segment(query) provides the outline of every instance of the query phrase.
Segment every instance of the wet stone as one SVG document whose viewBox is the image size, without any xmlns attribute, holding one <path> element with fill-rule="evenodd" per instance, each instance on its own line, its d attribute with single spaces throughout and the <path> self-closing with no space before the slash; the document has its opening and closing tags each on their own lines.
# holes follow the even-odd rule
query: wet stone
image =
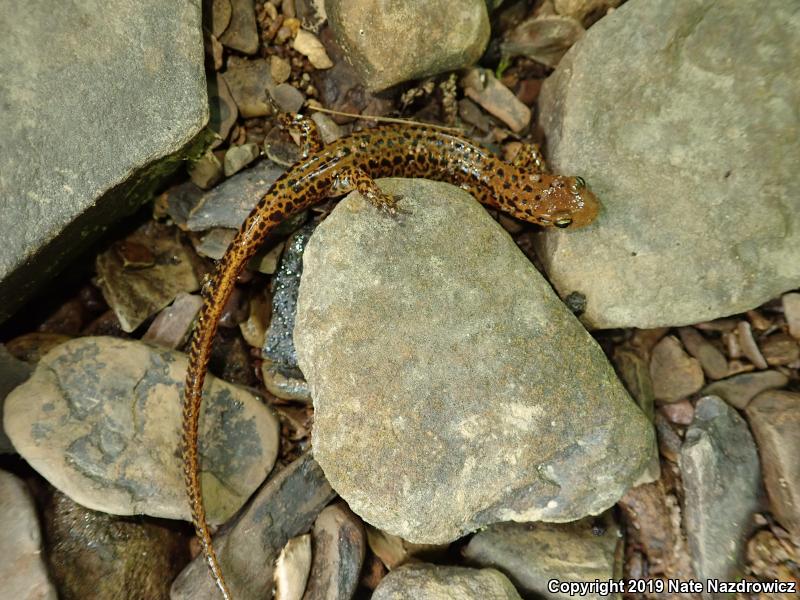
<svg viewBox="0 0 800 600">
<path fill-rule="evenodd" d="M 270 367 L 287 377 L 295 379 L 302 379 L 302 373 L 299 368 L 293 337 L 297 307 L 297 301 L 303 266 L 303 254 L 307 244 L 315 228 L 315 224 L 307 224 L 292 235 L 287 242 L 278 270 L 271 281 L 272 299 L 272 317 L 267 333 L 266 341 L 262 351 L 263 356 L 270 361 Z"/>
<path fill-rule="evenodd" d="M 4 345 L 0 344 L 0 416 L 2 413 L 6 398 L 10 392 L 27 380 L 33 370 L 32 366 L 14 357 L 7 349 Z M 14 447 L 0 424 L 0 454 L 10 454 L 15 452 Z"/>
<path fill-rule="evenodd" d="M 655 398 L 662 402 L 673 402 L 694 394 L 702 388 L 704 381 L 703 371 L 699 361 L 687 355 L 677 338 L 673 336 L 666 336 L 657 343 L 652 351 L 650 370 Z"/>
<path fill-rule="evenodd" d="M 728 367 L 727 360 L 723 353 L 712 344 L 705 339 L 702 334 L 692 327 L 683 327 L 678 330 L 681 341 L 688 352 L 690 354 L 699 361 L 704 371 L 709 378 L 714 380 L 724 378 L 728 373 Z"/>
<path fill-rule="evenodd" d="M 509 236 L 470 195 L 450 185 L 425 180 L 385 179 L 378 182 L 385 191 L 401 198 L 402 220 L 389 219 L 357 194 L 351 194 L 318 226 L 305 249 L 294 337 L 299 364 L 311 387 L 315 410 L 313 441 L 315 456 L 334 487 L 357 515 L 380 529 L 418 543 L 446 543 L 480 527 L 498 521 L 569 520 L 604 511 L 647 472 L 656 455 L 652 427 L 623 388 L 599 346 L 567 310 Z"/>
<path fill-rule="evenodd" d="M 767 391 L 760 394 L 747 406 L 746 413 L 758 446 L 767 491 L 770 501 L 771 510 L 780 523 L 790 531 L 796 539 L 800 541 L 800 459 L 800 394 L 787 391 Z"/>
<path fill-rule="evenodd" d="M 56 491 L 45 508 L 45 525 L 49 549 L 49 563 L 62 600 L 116 600 L 122 598 L 129 600 L 167 600 L 170 583 L 188 558 L 187 536 L 164 523 L 142 518 L 119 517 L 89 510 Z"/>
<path fill-rule="evenodd" d="M 505 36 L 501 44 L 501 52 L 507 56 L 525 56 L 550 67 L 555 67 L 569 48 L 582 37 L 585 31 L 580 22 L 574 18 L 557 15 L 542 15 L 527 19 L 518 25 Z"/>
<path fill-rule="evenodd" d="M 451 600 L 455 598 L 477 598 L 497 600 L 521 600 L 520 596 L 506 576 L 494 569 L 476 569 L 452 566 L 440 566 L 429 564 L 416 564 L 404 566 L 390 572 L 381 582 L 372 596 L 372 600 Z"/>
<path fill-rule="evenodd" d="M 238 57 L 232 56 L 228 60 L 228 68 L 222 76 L 227 84 L 241 115 L 246 118 L 265 116 L 271 114 L 272 110 L 268 96 L 268 90 L 275 85 L 272 79 L 267 61 L 263 59 L 250 60 Z"/>
<path fill-rule="evenodd" d="M 273 587 L 273 564 L 279 553 L 291 538 L 309 530 L 320 512 L 335 495 L 327 482 L 321 469 L 309 454 L 305 454 L 271 477 L 250 502 L 241 515 L 229 529 L 215 537 L 214 544 L 221 567 L 234 598 L 241 600 L 263 600 Z M 217 600 L 220 593 L 209 574 L 208 567 L 203 557 L 198 555 L 173 582 L 170 600 Z"/>
<path fill-rule="evenodd" d="M 259 47 L 259 41 L 253 0 L 230 0 L 232 10 L 229 24 L 223 33 L 219 37 L 220 42 L 227 47 L 248 54 L 255 54 Z"/>
<path fill-rule="evenodd" d="M 785 374 L 774 370 L 760 372 L 739 374 L 713 383 L 705 387 L 701 392 L 705 395 L 712 395 L 720 397 L 733 407 L 744 410 L 752 399 L 758 394 L 766 390 L 785 386 L 789 380 Z"/>
<path fill-rule="evenodd" d="M 124 331 L 131 332 L 138 328 L 145 320 L 172 302 L 179 292 L 194 292 L 200 287 L 192 265 L 191 257 L 178 238 L 177 232 L 164 225 L 154 222 L 148 222 L 126 238 L 98 256 L 96 260 L 98 284 L 108 305 L 113 309 Z M 146 254 L 152 258 L 152 267 L 135 268 L 144 264 L 134 264 L 129 268 L 124 268 L 128 259 L 124 247 L 140 247 L 139 256 Z"/>
<path fill-rule="evenodd" d="M 41 359 L 30 379 L 8 395 L 3 424 L 17 451 L 49 482 L 76 501 L 91 509 L 122 515 L 141 514 L 176 519 L 189 520 L 180 453 L 175 450 L 180 437 L 183 384 L 188 362 L 185 354 L 132 341 L 98 337 L 83 337 L 61 344 Z M 278 422 L 273 413 L 251 394 L 208 375 L 204 396 L 200 448 L 204 495 L 211 520 L 217 524 L 231 516 L 264 479 L 275 461 L 278 444 Z"/>
<path fill-rule="evenodd" d="M 396 84 L 470 66 L 481 57 L 489 39 L 490 27 L 485 0 L 411 0 L 400 3 L 375 3 L 368 0 L 328 0 L 325 4 L 330 26 L 340 46 L 365 86 L 372 91 L 382 90 Z M 412 23 L 420 26 L 409 27 Z"/>
<path fill-rule="evenodd" d="M 193 323 L 202 305 L 202 300 L 200 296 L 180 292 L 171 305 L 159 313 L 142 338 L 142 341 L 175 349 L 180 348 L 187 340 Z"/>
<path fill-rule="evenodd" d="M 680 458 L 680 466 L 685 493 L 684 522 L 695 572 L 701 580 L 714 578 L 725 581 L 735 581 L 742 573 L 745 542 L 751 531 L 753 514 L 759 509 L 760 477 L 759 460 L 755 444 L 746 423 L 735 410 L 718 397 L 706 395 L 697 403 L 694 421 L 687 431 Z"/>
<path fill-rule="evenodd" d="M 253 143 L 249 143 L 230 147 L 225 154 L 224 165 L 225 176 L 229 177 L 240 171 L 245 167 L 258 158 L 260 150 L 257 144 Z"/>
<path fill-rule="evenodd" d="M 466 96 L 478 104 L 491 114 L 506 124 L 515 132 L 520 132 L 528 126 L 531 116 L 530 109 L 517 99 L 513 92 L 496 79 L 491 71 L 483 69 L 473 69 L 466 77 L 464 82 L 466 86 L 465 91 Z"/>
<path fill-rule="evenodd" d="M 11 473 L 0 471 L 0 549 L 3 559 L 0 563 L 0 591 L 4 598 L 19 600 L 57 600 L 58 596 L 55 589 L 48 576 L 48 570 L 43 559 L 42 537 L 35 504 L 24 482 Z"/>
<path fill-rule="evenodd" d="M 268 160 L 263 160 L 249 169 L 237 174 L 203 195 L 189 216 L 186 225 L 190 231 L 202 231 L 216 227 L 238 230 L 248 215 L 278 177 L 283 173 L 284 169 Z"/>
<path fill-rule="evenodd" d="M 464 552 L 469 563 L 482 567 L 492 567 L 508 576 L 519 592 L 526 597 L 563 598 L 558 594 L 552 594 L 548 588 L 548 582 L 554 578 L 564 582 L 577 581 L 606 581 L 615 577 L 615 557 L 622 538 L 619 529 L 607 513 L 604 517 L 594 517 L 571 523 L 558 524 L 540 523 L 501 523 L 493 525 L 479 532 L 471 539 Z M 608 596 L 587 595 L 582 597 L 597 600 Z"/>
<path fill-rule="evenodd" d="M 366 537 L 363 524 L 349 509 L 344 503 L 340 502 L 324 509 L 317 518 L 312 531 L 313 543 L 313 562 L 303 600 L 335 600 L 339 598 L 352 598 L 355 594 L 366 551 Z"/>
<path fill-rule="evenodd" d="M 539 100 L 542 127 L 548 142 L 548 164 L 554 172 L 581 175 L 603 204 L 596 223 L 580 230 L 541 232 L 537 249 L 547 274 L 562 297 L 578 289 L 587 296 L 587 310 L 581 319 L 593 328 L 680 326 L 746 311 L 796 287 L 800 278 L 800 179 L 796 175 L 800 152 L 795 133 L 800 125 L 800 114 L 788 108 L 800 105 L 800 78 L 795 75 L 800 58 L 800 29 L 794 5 L 781 0 L 712 3 L 676 0 L 669 2 L 627 2 L 593 25 L 564 57 L 544 85 Z"/>
</svg>

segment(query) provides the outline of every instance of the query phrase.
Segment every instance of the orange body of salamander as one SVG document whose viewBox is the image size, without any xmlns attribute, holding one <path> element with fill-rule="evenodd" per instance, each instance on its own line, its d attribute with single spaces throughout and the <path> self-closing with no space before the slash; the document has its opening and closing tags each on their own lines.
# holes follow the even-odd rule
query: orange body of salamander
<svg viewBox="0 0 800 600">
<path fill-rule="evenodd" d="M 420 177 L 451 183 L 468 191 L 482 203 L 529 222 L 544 226 L 579 227 L 590 223 L 598 213 L 598 202 L 579 177 L 556 176 L 544 172 L 544 164 L 536 146 L 524 146 L 512 163 L 503 162 L 487 149 L 441 129 L 419 125 L 385 125 L 353 134 L 323 147 L 310 120 L 296 120 L 295 125 L 304 130 L 308 138 L 305 156 L 276 181 L 246 219 L 219 264 L 215 276 L 204 289 L 204 301 L 192 339 L 183 410 L 183 453 L 186 485 L 194 524 L 206 559 L 223 597 L 232 598 L 215 555 L 207 524 L 200 486 L 198 447 L 198 426 L 203 384 L 213 341 L 221 313 L 244 266 L 257 250 L 267 234 L 285 219 L 329 197 L 356 190 L 377 206 L 394 212 L 394 199 L 384 196 L 372 180 L 378 177 Z"/>
</svg>

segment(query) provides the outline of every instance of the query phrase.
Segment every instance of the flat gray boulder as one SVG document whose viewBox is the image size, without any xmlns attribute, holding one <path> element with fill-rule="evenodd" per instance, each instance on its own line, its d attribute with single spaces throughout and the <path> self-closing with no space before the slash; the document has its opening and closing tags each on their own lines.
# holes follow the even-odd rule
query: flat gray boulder
<svg viewBox="0 0 800 600">
<path fill-rule="evenodd" d="M 542 123 L 548 139 L 550 165 L 556 170 L 583 175 L 604 206 L 595 224 L 578 232 L 547 232 L 540 237 L 539 251 L 549 276 L 562 297 L 577 290 L 588 298 L 584 321 L 592 327 L 651 327 L 689 324 L 748 310 L 800 284 L 800 176 L 800 143 L 800 15 L 796 3 L 777 0 L 647 2 L 633 0 L 601 19 L 567 54 L 545 84 L 541 95 Z"/>
<path fill-rule="evenodd" d="M 184 484 L 180 446 L 181 437 L 183 386 L 188 360 L 182 353 L 137 342 L 107 337 L 83 337 L 61 344 L 42 358 L 28 381 L 14 390 L 5 401 L 4 427 L 16 450 L 48 481 L 79 504 L 91 509 L 119 515 L 145 514 L 158 517 L 189 520 L 190 514 Z M 205 388 L 200 445 L 203 492 L 210 521 L 221 523 L 237 511 L 271 471 L 278 452 L 278 421 L 272 412 L 252 394 L 209 375 Z"/>
<path fill-rule="evenodd" d="M 548 284 L 498 224 L 470 195 L 450 185 L 423 180 L 385 179 L 380 182 L 385 191 L 401 197 L 402 217 L 388 217 L 355 194 L 348 196 L 317 229 L 306 247 L 294 337 L 300 366 L 311 387 L 315 410 L 313 453 L 334 488 L 362 518 L 379 528 L 415 543 L 446 543 L 485 525 L 504 520 L 568 521 L 603 511 L 611 505 L 641 476 L 655 454 L 652 427 L 624 390 L 599 346 L 553 293 Z"/>
<path fill-rule="evenodd" d="M 0 197 L 4 198 L 0 230 L 4 245 L 0 258 L 0 322 L 9 316 L 36 287 L 53 276 L 76 253 L 89 245 L 107 226 L 151 198 L 154 185 L 178 167 L 189 143 L 209 120 L 204 68 L 200 0 L 191 0 L 175 4 L 152 0 L 136 2 L 90 0 L 61 2 L 9 0 L 0 12 L 0 53 L 5 58 L 0 64 L 0 130 Z"/>
</svg>

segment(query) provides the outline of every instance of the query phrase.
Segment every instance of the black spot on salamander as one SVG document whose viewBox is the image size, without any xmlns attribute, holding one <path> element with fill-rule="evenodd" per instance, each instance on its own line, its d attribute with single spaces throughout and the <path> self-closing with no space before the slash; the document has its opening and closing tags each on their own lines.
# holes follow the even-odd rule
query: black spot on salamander
<svg viewBox="0 0 800 600">
<path fill-rule="evenodd" d="M 395 166 L 399 165 L 403 163 L 403 157 L 398 155 L 394 157 L 393 161 L 392 161 Z"/>
<path fill-rule="evenodd" d="M 505 177 L 505 173 L 503 169 L 502 168 L 498 168 L 497 170 L 497 174 L 500 178 L 504 178 Z"/>
<path fill-rule="evenodd" d="M 388 158 L 384 158 L 382 159 L 381 160 L 381 165 L 382 167 L 386 167 L 388 168 L 392 166 L 392 161 Z"/>
<path fill-rule="evenodd" d="M 523 189 L 524 189 L 524 192 L 529 194 L 530 193 L 533 191 L 530 185 L 525 185 Z"/>
</svg>

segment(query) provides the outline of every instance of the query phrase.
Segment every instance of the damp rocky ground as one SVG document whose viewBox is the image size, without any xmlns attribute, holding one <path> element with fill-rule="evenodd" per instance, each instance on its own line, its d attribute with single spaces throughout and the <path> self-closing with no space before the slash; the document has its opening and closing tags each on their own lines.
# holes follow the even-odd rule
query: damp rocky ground
<svg viewBox="0 0 800 600">
<path fill-rule="evenodd" d="M 739 600 L 795 599 L 800 581 L 800 239 L 799 180 L 800 13 L 789 1 L 415 0 L 383 4 L 362 0 L 195 0 L 176 12 L 158 2 L 89 4 L 79 16 L 36 1 L 2 15 L 16 33 L 0 39 L 5 54 L 0 179 L 8 204 L 0 223 L 6 243 L 0 262 L 0 550 L 0 596 L 14 599 L 219 598 L 194 538 L 182 480 L 181 405 L 188 346 L 206 282 L 243 220 L 273 182 L 301 156 L 302 140 L 279 125 L 280 114 L 301 112 L 314 120 L 325 143 L 376 125 L 375 116 L 444 125 L 511 161 L 526 144 L 541 144 L 551 171 L 582 176 L 603 203 L 597 221 L 582 230 L 546 231 L 479 205 L 468 193 L 444 183 L 410 179 L 382 179 L 381 188 L 400 199 L 400 219 L 386 218 L 356 194 L 322 203 L 283 222 L 244 270 L 223 313 L 209 368 L 201 428 L 201 479 L 217 553 L 235 599 L 566 599 L 554 582 L 631 581 L 618 599 L 721 599 L 724 594 L 667 588 L 669 581 L 782 582 L 785 591 L 738 591 Z"/>
</svg>

